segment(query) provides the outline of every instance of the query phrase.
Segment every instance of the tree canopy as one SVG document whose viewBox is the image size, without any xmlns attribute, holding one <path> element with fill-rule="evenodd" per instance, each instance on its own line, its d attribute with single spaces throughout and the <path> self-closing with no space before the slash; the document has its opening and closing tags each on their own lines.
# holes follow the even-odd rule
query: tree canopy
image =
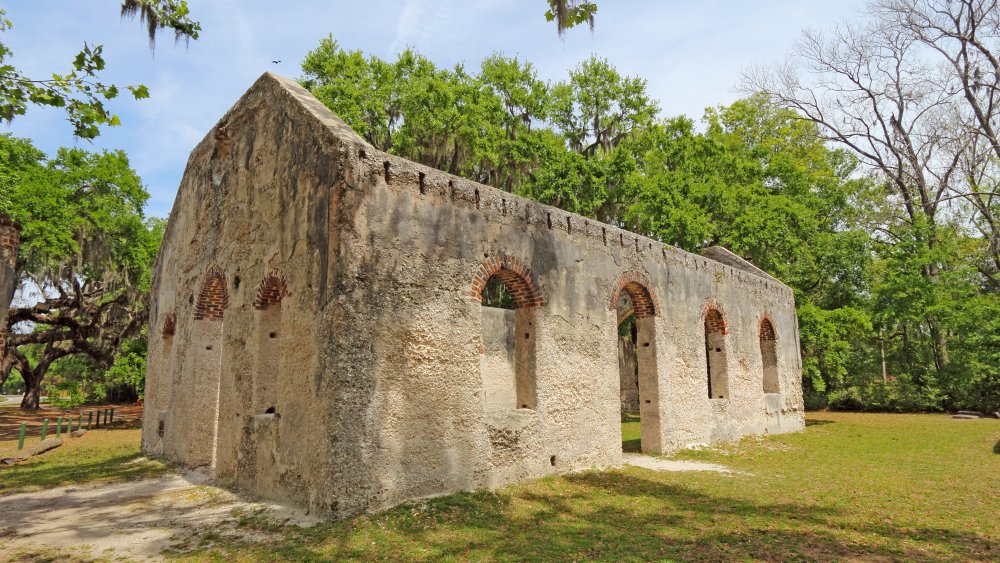
<svg viewBox="0 0 1000 563">
<path fill-rule="evenodd" d="M 329 37 L 303 59 L 303 84 L 377 148 L 453 173 L 615 225 L 694 252 L 713 244 L 722 244 L 790 285 L 795 291 L 800 321 L 805 391 L 809 405 L 900 410 L 957 408 L 1000 409 L 1000 371 L 996 367 L 997 332 L 977 330 L 975 318 L 993 319 L 1000 302 L 990 274 L 988 216 L 979 205 L 947 204 L 941 194 L 983 192 L 957 180 L 984 177 L 983 172 L 950 177 L 958 192 L 942 192 L 942 174 L 924 173 L 899 153 L 903 168 L 879 167 L 868 154 L 849 143 L 833 144 L 830 128 L 799 107 L 765 89 L 725 107 L 709 108 L 701 120 L 664 116 L 640 77 L 622 76 L 609 61 L 595 56 L 581 62 L 562 80 L 543 82 L 530 62 L 494 53 L 474 69 L 461 65 L 445 70 L 411 49 L 392 62 L 346 50 Z M 879 141 L 881 150 L 905 150 L 905 137 L 891 131 Z M 924 167 L 946 165 L 951 161 L 930 156 Z M 865 113 L 854 122 L 860 127 L 875 118 Z"/>
<path fill-rule="evenodd" d="M 163 221 L 146 219 L 142 211 L 149 194 L 121 151 L 93 153 L 78 149 L 61 149 L 51 160 L 25 140 L 0 134 L 0 154 L 7 157 L 0 166 L 0 210 L 22 226 L 22 242 L 16 262 L 22 290 L 32 295 L 8 309 L 7 344 L 0 366 L 0 385 L 15 368 L 25 381 L 27 389 L 22 407 L 36 408 L 42 380 L 52 362 L 69 355 L 82 355 L 104 369 L 113 365 L 124 341 L 139 334 L 146 320 L 149 275 L 163 232 Z"/>
</svg>

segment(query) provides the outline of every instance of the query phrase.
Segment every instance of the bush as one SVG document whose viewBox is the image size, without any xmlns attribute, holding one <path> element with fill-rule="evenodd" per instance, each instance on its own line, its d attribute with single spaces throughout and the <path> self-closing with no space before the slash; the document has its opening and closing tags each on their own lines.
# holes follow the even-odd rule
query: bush
<svg viewBox="0 0 1000 563">
<path fill-rule="evenodd" d="M 79 382 L 71 382 L 60 385 L 50 385 L 46 386 L 46 393 L 49 399 L 49 403 L 61 410 L 68 410 L 80 406 L 86 402 L 86 395 L 82 389 Z"/>
</svg>

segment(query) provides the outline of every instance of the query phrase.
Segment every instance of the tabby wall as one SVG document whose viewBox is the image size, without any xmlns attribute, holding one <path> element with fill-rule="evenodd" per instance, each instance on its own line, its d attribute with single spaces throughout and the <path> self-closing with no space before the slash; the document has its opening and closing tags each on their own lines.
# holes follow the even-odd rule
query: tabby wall
<svg viewBox="0 0 1000 563">
<path fill-rule="evenodd" d="M 795 431 L 803 427 L 797 328 L 791 290 L 721 248 L 709 250 L 712 260 L 375 151 L 293 82 L 268 74 L 260 79 L 192 153 L 169 224 L 154 278 L 144 449 L 187 464 L 212 466 L 219 478 L 262 496 L 293 501 L 325 515 L 346 516 L 416 498 L 507 483 L 580 468 L 613 466 L 621 463 L 620 404 L 616 303 L 622 291 L 632 298 L 638 318 L 637 355 L 643 450 L 657 452 L 753 434 Z M 495 275 L 513 292 L 516 311 L 499 313 L 480 304 L 483 286 Z M 764 386 L 765 364 L 777 386 Z"/>
</svg>

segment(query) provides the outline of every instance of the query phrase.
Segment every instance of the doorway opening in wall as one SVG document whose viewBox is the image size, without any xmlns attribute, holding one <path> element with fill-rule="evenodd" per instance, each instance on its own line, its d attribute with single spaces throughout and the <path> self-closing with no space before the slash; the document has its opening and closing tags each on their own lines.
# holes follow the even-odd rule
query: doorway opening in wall
<svg viewBox="0 0 1000 563">
<path fill-rule="evenodd" d="M 622 452 L 637 453 L 641 452 L 641 425 L 638 360 L 636 348 L 637 336 L 637 323 L 632 302 L 627 292 L 622 292 L 617 306 L 618 316 L 618 352 L 620 383 Z"/>
<path fill-rule="evenodd" d="M 657 366 L 656 303 L 647 285 L 640 283 L 642 275 L 634 272 L 628 272 L 622 275 L 620 290 L 613 294 L 612 303 L 617 313 L 617 332 L 615 336 L 618 342 L 622 447 L 624 452 L 658 453 L 662 451 L 661 405 L 659 393 L 659 372 Z"/>
<path fill-rule="evenodd" d="M 725 337 L 726 333 L 726 324 L 721 312 L 713 308 L 707 311 L 705 317 L 705 342 L 707 387 L 709 399 L 725 399 L 729 397 L 728 378 Z"/>
<path fill-rule="evenodd" d="M 488 279 L 482 291 L 482 348 L 480 362 L 486 410 L 505 411 L 521 409 L 535 410 L 537 401 L 535 385 L 535 357 L 536 308 L 528 306 L 531 302 L 525 299 L 527 284 L 516 272 L 502 269 Z"/>
<path fill-rule="evenodd" d="M 775 330 L 772 323 L 766 318 L 761 320 L 759 332 L 760 348 L 763 370 L 763 392 L 766 394 L 778 394 L 780 391 L 777 367 L 776 336 Z"/>
</svg>

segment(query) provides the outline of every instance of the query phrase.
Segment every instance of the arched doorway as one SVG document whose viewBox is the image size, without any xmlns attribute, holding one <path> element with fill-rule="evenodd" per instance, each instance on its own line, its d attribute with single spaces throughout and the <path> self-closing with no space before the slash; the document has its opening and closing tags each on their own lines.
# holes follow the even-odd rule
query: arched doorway
<svg viewBox="0 0 1000 563">
<path fill-rule="evenodd" d="M 647 277 L 639 272 L 626 272 L 619 279 L 612 294 L 610 306 L 616 312 L 618 329 L 616 334 L 619 356 L 619 372 L 622 430 L 622 449 L 626 452 L 658 453 L 662 450 L 657 360 L 656 325 L 655 319 L 658 307 Z"/>
<path fill-rule="evenodd" d="M 720 310 L 714 307 L 706 309 L 704 324 L 708 395 L 709 399 L 725 399 L 729 397 L 728 374 L 725 337 L 728 331 L 726 322 Z"/>
<path fill-rule="evenodd" d="M 223 318 L 229 302 L 226 276 L 220 268 L 214 266 L 209 269 L 195 305 L 194 321 L 191 333 L 192 339 L 189 345 L 193 349 L 194 365 L 191 384 L 187 392 L 190 398 L 190 416 L 184 417 L 189 454 L 186 459 L 190 466 L 208 465 L 215 468 L 218 441 L 220 388 L 223 357 Z"/>
<path fill-rule="evenodd" d="M 776 340 L 776 333 L 773 325 L 768 318 L 763 318 L 760 323 L 759 334 L 760 350 L 763 370 L 762 379 L 763 392 L 766 394 L 776 394 L 780 393 L 780 389 L 777 365 Z"/>
</svg>

